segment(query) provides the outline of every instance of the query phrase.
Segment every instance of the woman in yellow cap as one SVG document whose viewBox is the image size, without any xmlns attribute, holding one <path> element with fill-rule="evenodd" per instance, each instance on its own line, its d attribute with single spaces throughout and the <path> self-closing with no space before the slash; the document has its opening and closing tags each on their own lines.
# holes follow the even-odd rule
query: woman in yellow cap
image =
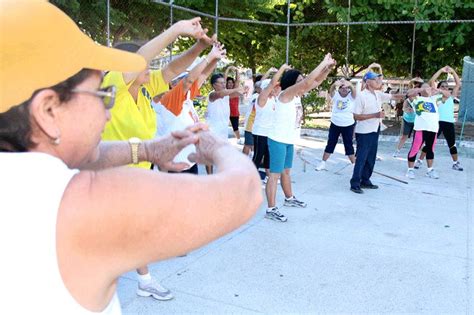
<svg viewBox="0 0 474 315">
<path fill-rule="evenodd" d="M 176 256 L 194 249 L 238 227 L 253 215 L 261 201 L 259 178 L 251 162 L 226 143 L 213 136 L 200 124 L 161 139 L 140 142 L 100 142 L 104 125 L 110 118 L 110 109 L 114 104 L 115 90 L 112 86 L 100 89 L 103 69 L 130 72 L 143 70 L 145 63 L 142 57 L 97 45 L 79 30 L 72 20 L 48 2 L 36 0 L 3 0 L 0 5 L 0 60 L 0 163 L 2 206 L 0 229 L 1 247 L 7 258 L 1 261 L 1 269 L 12 271 L 5 274 L 2 307 L 12 313 L 44 313 L 81 314 L 93 312 L 120 314 L 120 307 L 116 294 L 117 278 L 125 272 L 154 261 Z M 152 172 L 140 169 L 115 166 L 146 161 L 158 164 L 170 163 L 179 150 L 191 143 L 196 145 L 196 153 L 192 158 L 198 162 L 218 165 L 219 173 L 212 176 L 200 177 Z M 42 288 L 29 294 L 25 304 L 25 282 L 37 284 Z M 204 193 L 210 189 L 217 193 L 211 195 Z M 235 189 L 228 191 L 227 186 L 232 184 Z"/>
</svg>

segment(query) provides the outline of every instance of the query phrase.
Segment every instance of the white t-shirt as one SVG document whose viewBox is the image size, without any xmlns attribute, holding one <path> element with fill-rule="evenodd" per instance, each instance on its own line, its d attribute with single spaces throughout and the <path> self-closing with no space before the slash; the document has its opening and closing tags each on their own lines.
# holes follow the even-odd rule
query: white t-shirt
<svg viewBox="0 0 474 315">
<path fill-rule="evenodd" d="M 97 313 L 89 311 L 77 303 L 64 284 L 58 266 L 56 247 L 56 226 L 59 207 L 66 188 L 72 177 L 80 171 L 70 169 L 59 159 L 50 155 L 41 153 L 0 153 L 0 170 L 1 178 L 0 182 L 1 200 L 0 225 L 0 240 L 1 248 L 5 255 L 0 264 L 2 270 L 7 271 L 2 276 L 2 307 L 7 313 L 12 312 L 22 314 L 121 314 L 120 304 L 116 294 L 103 312 Z M 25 292 L 26 284 L 37 284 L 43 286 L 26 297 L 19 292 Z"/>
<path fill-rule="evenodd" d="M 152 102 L 152 105 L 157 115 L 157 132 L 155 137 L 160 137 L 168 135 L 174 131 L 183 130 L 188 127 L 199 121 L 199 117 L 194 107 L 193 101 L 190 98 L 190 91 L 188 91 L 180 114 L 176 116 L 163 105 L 160 102 L 156 103 Z M 196 151 L 195 145 L 191 144 L 181 150 L 176 156 L 173 161 L 177 163 L 182 162 L 187 163 L 191 168 L 195 163 L 188 160 L 188 156 Z"/>
<path fill-rule="evenodd" d="M 427 97 L 417 96 L 411 104 L 416 114 L 415 119 L 414 126 L 414 130 L 422 130 L 429 131 L 437 133 L 439 126 L 439 118 L 438 107 L 436 103 L 436 98 L 432 97 Z"/>
<path fill-rule="evenodd" d="M 332 99 L 332 107 L 331 122 L 337 126 L 341 127 L 345 127 L 353 125 L 355 121 L 353 116 L 354 106 L 354 99 L 350 93 L 345 97 L 341 96 L 337 90 Z"/>
<path fill-rule="evenodd" d="M 373 114 L 381 111 L 383 103 L 391 101 L 391 95 L 380 91 L 374 91 L 374 93 L 370 92 L 367 88 L 366 90 L 361 91 L 357 97 L 356 97 L 354 109 L 354 114 Z M 378 130 L 382 119 L 376 118 L 372 118 L 365 120 L 357 121 L 355 132 L 361 134 L 365 134 L 379 131 Z"/>
<path fill-rule="evenodd" d="M 299 137 L 303 115 L 303 109 L 300 97 L 294 97 L 289 103 L 284 103 L 279 100 L 280 94 L 275 101 L 274 124 L 268 135 L 269 138 L 275 141 L 287 144 L 294 144 Z"/>
<path fill-rule="evenodd" d="M 208 99 L 208 104 L 206 117 L 206 121 L 209 126 L 210 131 L 211 131 L 223 139 L 228 139 L 228 126 L 230 114 L 229 100 L 229 96 L 225 96 L 216 100 L 212 102 Z"/>
<path fill-rule="evenodd" d="M 268 98 L 267 102 L 263 108 L 258 105 L 258 99 L 255 105 L 256 110 L 256 114 L 254 123 L 252 131 L 252 134 L 260 136 L 264 136 L 267 137 L 270 131 L 273 127 L 273 117 L 275 110 L 275 97 L 270 97 L 272 98 Z"/>
</svg>

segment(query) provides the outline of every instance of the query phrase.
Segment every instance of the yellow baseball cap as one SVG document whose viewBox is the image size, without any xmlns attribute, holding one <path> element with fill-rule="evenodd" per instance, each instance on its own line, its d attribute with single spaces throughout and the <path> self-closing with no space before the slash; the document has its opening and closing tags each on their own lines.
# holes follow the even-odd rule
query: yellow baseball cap
<svg viewBox="0 0 474 315">
<path fill-rule="evenodd" d="M 0 113 L 5 112 L 12 107 L 20 104 L 30 98 L 33 92 L 41 88 L 52 86 L 65 80 L 85 68 L 100 70 L 110 70 L 126 72 L 137 72 L 143 70 L 146 66 L 145 59 L 139 55 L 118 50 L 98 45 L 78 28 L 74 21 L 58 8 L 44 0 L 0 0 Z"/>
</svg>

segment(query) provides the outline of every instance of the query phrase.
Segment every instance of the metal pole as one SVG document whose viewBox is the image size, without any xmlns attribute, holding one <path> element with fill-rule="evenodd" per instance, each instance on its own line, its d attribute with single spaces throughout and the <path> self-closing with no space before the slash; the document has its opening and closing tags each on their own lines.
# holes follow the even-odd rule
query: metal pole
<svg viewBox="0 0 474 315">
<path fill-rule="evenodd" d="M 111 46 L 110 37 L 110 0 L 107 0 L 106 13 L 106 21 L 107 25 L 106 26 L 107 46 L 109 47 Z"/>
<path fill-rule="evenodd" d="M 349 69 L 349 54 L 350 36 L 350 24 L 347 25 L 346 36 L 346 61 L 346 67 L 348 71 Z M 348 22 L 350 22 L 351 18 L 351 0 L 348 0 Z"/>
<path fill-rule="evenodd" d="M 287 26 L 286 45 L 286 64 L 289 64 L 289 55 L 290 33 L 290 8 L 291 0 L 288 0 L 287 3 L 288 6 L 287 11 Z"/>
<path fill-rule="evenodd" d="M 215 34 L 218 34 L 218 27 L 219 17 L 218 12 L 219 0 L 215 0 Z"/>
<path fill-rule="evenodd" d="M 411 64 L 410 73 L 410 77 L 413 78 L 414 59 L 415 46 L 416 34 L 416 14 L 415 16 L 414 21 L 413 27 L 412 44 L 412 49 Z M 415 2 L 414 15 L 417 11 L 417 0 L 415 0 Z"/>
<path fill-rule="evenodd" d="M 170 0 L 170 28 L 173 24 L 173 4 L 174 0 Z M 172 54 L 173 44 L 172 42 L 169 46 L 169 62 L 173 61 L 172 60 Z"/>
</svg>

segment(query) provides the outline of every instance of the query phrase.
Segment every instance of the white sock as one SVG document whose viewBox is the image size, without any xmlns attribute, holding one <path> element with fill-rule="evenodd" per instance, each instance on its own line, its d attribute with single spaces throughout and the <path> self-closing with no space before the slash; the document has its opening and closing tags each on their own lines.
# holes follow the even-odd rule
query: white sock
<svg viewBox="0 0 474 315">
<path fill-rule="evenodd" d="M 433 170 L 433 168 L 432 167 L 428 167 L 427 170 L 429 172 Z"/>
<path fill-rule="evenodd" d="M 285 197 L 285 200 L 291 200 L 295 198 L 294 194 L 293 196 L 292 196 L 288 198 Z"/>
<path fill-rule="evenodd" d="M 408 170 L 413 170 L 414 172 L 414 170 L 413 166 L 411 169 L 409 166 Z"/>
<path fill-rule="evenodd" d="M 152 278 L 149 272 L 147 274 L 143 275 L 140 275 L 137 271 L 137 278 L 140 284 L 142 285 L 146 285 L 152 282 Z"/>
<path fill-rule="evenodd" d="M 268 207 L 266 211 L 269 212 L 273 211 L 275 208 L 276 207 Z"/>
</svg>

